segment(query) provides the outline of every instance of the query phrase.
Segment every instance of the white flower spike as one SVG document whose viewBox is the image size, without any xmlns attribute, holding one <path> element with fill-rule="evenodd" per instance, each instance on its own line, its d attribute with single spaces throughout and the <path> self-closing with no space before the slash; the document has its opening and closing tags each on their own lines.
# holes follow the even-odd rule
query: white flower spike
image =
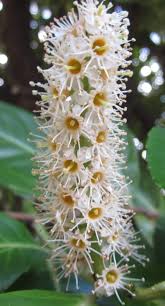
<svg viewBox="0 0 165 306">
<path fill-rule="evenodd" d="M 39 175 L 39 186 L 40 196 L 37 204 L 38 214 L 37 221 L 47 226 L 50 236 L 48 243 L 53 250 L 51 259 L 58 265 L 60 280 L 63 276 L 68 278 L 67 289 L 69 288 L 69 281 L 72 273 L 75 277 L 76 285 L 78 289 L 78 275 L 88 269 L 88 273 L 95 274 L 95 294 L 115 295 L 122 304 L 118 290 L 123 289 L 130 293 L 130 282 L 135 280 L 128 277 L 129 269 L 127 262 L 131 258 L 143 264 L 146 260 L 145 256 L 137 253 L 142 246 L 137 245 L 138 240 L 131 221 L 133 214 L 128 207 L 129 197 L 127 180 L 123 174 L 125 160 L 122 152 L 126 145 L 123 137 L 125 133 L 123 127 L 125 120 L 123 116 L 125 109 L 124 105 L 128 91 L 125 84 L 132 72 L 126 68 L 132 63 L 129 59 L 131 52 L 128 27 L 129 23 L 127 11 L 111 12 L 112 4 L 105 5 L 104 0 L 100 3 L 96 0 L 83 0 L 75 3 L 77 14 L 73 9 L 67 16 L 53 22 L 50 27 L 46 27 L 47 38 L 45 44 L 45 60 L 49 67 L 45 70 L 38 68 L 45 80 L 43 84 L 30 82 L 32 86 L 39 88 L 32 92 L 40 97 L 36 105 L 40 107 L 40 116 L 36 118 L 39 129 L 42 133 L 36 141 L 39 154 L 34 158 L 37 168 L 33 173 Z M 95 271 L 95 254 L 98 258 L 103 268 L 102 272 Z"/>
</svg>

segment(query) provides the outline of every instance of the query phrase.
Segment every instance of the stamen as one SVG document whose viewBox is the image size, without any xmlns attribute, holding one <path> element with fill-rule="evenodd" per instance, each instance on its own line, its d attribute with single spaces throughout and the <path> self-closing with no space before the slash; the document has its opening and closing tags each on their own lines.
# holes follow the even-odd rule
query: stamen
<svg viewBox="0 0 165 306">
<path fill-rule="evenodd" d="M 101 69 L 100 72 L 100 77 L 105 81 L 109 79 L 108 73 L 103 69 Z"/>
</svg>

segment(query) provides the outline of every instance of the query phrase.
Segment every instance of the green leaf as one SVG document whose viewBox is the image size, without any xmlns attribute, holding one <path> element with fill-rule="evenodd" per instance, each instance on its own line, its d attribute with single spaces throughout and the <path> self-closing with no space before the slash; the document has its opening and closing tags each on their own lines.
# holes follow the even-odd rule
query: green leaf
<svg viewBox="0 0 165 306">
<path fill-rule="evenodd" d="M 141 177 L 139 186 L 135 191 L 133 197 L 134 204 L 137 209 L 143 209 L 151 215 L 154 215 L 159 214 L 158 207 L 158 205 L 161 200 L 159 188 L 156 186 L 146 166 L 146 163 L 142 161 L 141 168 Z M 156 226 L 156 218 L 147 218 L 142 214 L 137 214 L 135 218 L 137 224 L 143 235 L 150 245 L 153 245 L 153 238 Z"/>
<path fill-rule="evenodd" d="M 142 302 L 136 299 L 137 298 L 132 298 L 131 296 L 126 294 L 126 293 L 120 291 L 119 293 L 120 297 L 124 304 L 123 305 L 130 306 L 160 306 L 156 304 L 156 305 L 150 301 L 144 301 Z M 119 306 L 123 304 L 120 303 L 115 295 L 114 295 L 107 298 L 101 298 L 101 301 L 97 304 L 100 306 Z"/>
<path fill-rule="evenodd" d="M 48 270 L 47 265 L 47 261 L 42 260 L 44 261 L 43 262 L 37 266 L 32 267 L 29 271 L 25 273 L 17 280 L 16 280 L 12 286 L 10 286 L 10 291 L 27 290 L 39 289 L 42 290 L 55 290 L 55 287 L 52 280 L 52 274 Z M 66 284 L 65 286 L 64 290 L 66 288 Z"/>
<path fill-rule="evenodd" d="M 138 152 L 134 144 L 133 140 L 134 136 L 132 132 L 125 126 L 124 129 L 127 133 L 127 137 L 126 135 L 125 140 L 128 144 L 126 147 L 126 152 L 125 150 L 126 158 L 126 162 L 127 168 L 125 171 L 125 175 L 128 175 L 129 177 L 133 182 L 133 184 L 129 187 L 133 188 L 138 186 L 140 181 L 140 174 L 139 163 L 139 159 Z"/>
<path fill-rule="evenodd" d="M 153 181 L 149 171 L 148 170 L 145 162 L 140 159 L 139 153 L 134 144 L 133 140 L 134 136 L 132 132 L 125 126 L 125 130 L 127 133 L 127 137 L 124 138 L 128 144 L 126 148 L 126 161 L 127 169 L 123 172 L 132 180 L 132 184 L 129 185 L 129 190 L 132 197 L 130 203 L 134 207 L 138 209 L 143 209 L 150 212 L 157 213 L 157 206 L 160 200 L 160 194 L 159 190 Z M 150 220 L 141 214 L 137 214 L 135 218 L 136 223 L 140 230 L 141 230 L 144 237 L 151 246 L 153 243 L 153 237 L 155 229 L 156 224 L 156 220 Z"/>
<path fill-rule="evenodd" d="M 28 196 L 31 196 L 33 188 L 35 184 L 35 180 L 31 173 L 32 165 L 31 158 L 35 151 L 34 147 L 31 143 L 27 141 L 30 132 L 36 132 L 36 127 L 35 123 L 31 114 L 19 108 L 10 105 L 6 103 L 0 102 L 0 170 L 1 168 L 0 185 L 6 187 L 14 191 L 15 193 Z"/>
<path fill-rule="evenodd" d="M 85 301 L 86 299 L 84 296 L 80 295 L 64 293 L 59 293 L 51 291 L 33 290 L 29 290 L 31 291 L 19 291 L 1 294 L 0 295 L 0 305 L 7 306 L 76 306 L 80 305 L 87 306 L 92 306 Z"/>
<path fill-rule="evenodd" d="M 153 302 L 153 306 L 164 306 L 164 299 L 162 300 L 157 300 Z M 150 306 L 152 306 L 151 304 Z"/>
<path fill-rule="evenodd" d="M 150 170 L 153 178 L 156 182 L 161 188 L 165 188 L 165 128 L 157 127 L 155 127 L 150 131 L 147 144 L 147 158 Z"/>
<path fill-rule="evenodd" d="M 27 230 L 23 224 L 17 221 L 8 218 L 5 214 L 1 213 L 0 216 L 0 266 L 1 264 L 0 273 L 0 290 L 5 290 L 17 279 L 33 265 L 43 256 L 43 259 L 46 255 L 46 250 L 39 246 Z"/>
<path fill-rule="evenodd" d="M 156 225 L 156 221 L 155 220 L 151 220 L 142 215 L 138 215 L 138 213 L 135 217 L 136 224 L 141 232 L 143 236 L 149 244 L 151 246 L 153 246 L 153 239 L 155 238 L 153 238 L 155 230 Z"/>
<path fill-rule="evenodd" d="M 155 256 L 159 264 L 164 266 L 164 273 L 165 271 L 164 261 L 165 255 L 165 246 L 164 242 L 165 232 L 165 216 L 160 216 L 160 217 L 157 221 L 156 229 L 154 237 L 155 242 L 155 246 L 154 253 L 155 251 Z"/>
</svg>

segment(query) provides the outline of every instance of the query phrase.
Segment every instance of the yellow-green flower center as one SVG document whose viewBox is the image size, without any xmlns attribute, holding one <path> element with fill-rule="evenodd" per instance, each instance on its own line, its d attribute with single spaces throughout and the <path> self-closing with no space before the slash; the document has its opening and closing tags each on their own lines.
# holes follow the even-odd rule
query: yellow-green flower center
<svg viewBox="0 0 165 306">
<path fill-rule="evenodd" d="M 78 163 L 74 161 L 69 159 L 70 160 L 65 160 L 64 163 L 64 170 L 69 171 L 67 172 L 73 173 L 77 172 L 79 167 L 78 168 Z"/>
<path fill-rule="evenodd" d="M 57 143 L 53 141 L 49 140 L 48 145 L 50 150 L 52 151 L 56 151 L 57 149 Z"/>
<path fill-rule="evenodd" d="M 95 207 L 97 208 L 92 208 L 88 213 L 88 217 L 93 220 L 95 220 L 101 217 L 102 215 L 102 209 L 99 207 Z"/>
<path fill-rule="evenodd" d="M 119 233 L 117 232 L 116 232 L 112 235 L 111 239 L 112 237 L 112 241 L 116 241 L 119 237 Z"/>
<path fill-rule="evenodd" d="M 69 207 L 71 208 L 74 207 L 75 202 L 72 196 L 67 193 L 65 193 L 65 192 L 61 194 L 61 198 L 64 204 Z"/>
<path fill-rule="evenodd" d="M 106 275 L 106 279 L 109 284 L 113 284 L 118 280 L 119 276 L 116 270 L 115 269 L 111 269 L 113 270 L 108 271 Z"/>
<path fill-rule="evenodd" d="M 74 59 L 70 59 L 67 63 L 67 66 L 66 67 L 69 72 L 74 75 L 79 74 L 81 71 L 82 65 L 79 60 L 72 58 Z"/>
<path fill-rule="evenodd" d="M 98 171 L 98 172 L 93 173 L 91 180 L 92 183 L 95 184 L 99 183 L 103 178 L 103 173 Z"/>
<path fill-rule="evenodd" d="M 74 238 L 71 240 L 71 244 L 74 248 L 83 250 L 84 248 L 85 250 L 86 246 L 85 242 L 81 239 L 78 239 Z"/>
<path fill-rule="evenodd" d="M 67 128 L 68 129 L 74 131 L 78 130 L 80 126 L 80 124 L 78 120 L 76 118 L 72 117 L 67 117 L 65 120 L 65 124 Z"/>
<path fill-rule="evenodd" d="M 57 89 L 54 87 L 52 87 L 52 94 L 54 98 L 57 98 L 59 94 Z"/>
<path fill-rule="evenodd" d="M 106 93 L 100 92 L 96 94 L 93 101 L 94 105 L 98 107 L 105 105 L 107 102 L 107 98 L 105 94 Z"/>
<path fill-rule="evenodd" d="M 95 53 L 99 56 L 101 56 L 105 54 L 107 52 L 108 48 L 107 44 L 104 38 L 100 38 L 96 39 L 93 43 L 92 48 Z"/>
<path fill-rule="evenodd" d="M 100 131 L 97 135 L 96 139 L 97 143 L 104 143 L 106 140 L 106 132 L 104 131 Z"/>
</svg>

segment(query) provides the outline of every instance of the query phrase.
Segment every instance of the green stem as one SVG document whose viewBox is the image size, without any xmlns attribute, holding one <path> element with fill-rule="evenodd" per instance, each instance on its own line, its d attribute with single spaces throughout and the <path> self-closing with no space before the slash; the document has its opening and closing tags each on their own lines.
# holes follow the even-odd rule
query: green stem
<svg viewBox="0 0 165 306">
<path fill-rule="evenodd" d="M 136 296 L 138 300 L 146 301 L 149 300 L 161 299 L 165 298 L 165 281 L 148 288 L 138 288 L 136 291 Z"/>
</svg>

